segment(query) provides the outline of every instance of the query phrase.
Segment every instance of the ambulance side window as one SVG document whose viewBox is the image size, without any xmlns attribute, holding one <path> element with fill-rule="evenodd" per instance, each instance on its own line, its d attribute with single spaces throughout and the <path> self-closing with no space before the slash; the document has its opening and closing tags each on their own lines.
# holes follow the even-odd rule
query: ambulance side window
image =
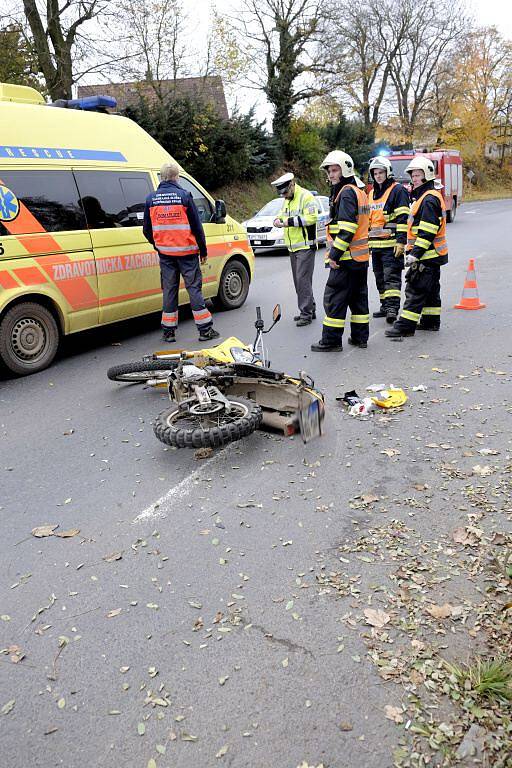
<svg viewBox="0 0 512 768">
<path fill-rule="evenodd" d="M 70 171 L 34 170 L 18 171 L 0 169 L 0 177 L 1 181 L 0 192 L 5 203 L 6 210 L 3 215 L 0 205 L 0 236 L 10 235 L 9 221 L 17 219 L 16 230 L 18 234 L 28 234 L 41 231 L 41 227 L 48 232 L 72 231 L 86 229 L 86 224 L 75 181 Z M 19 231 L 19 223 L 23 223 L 23 233 Z"/>
<path fill-rule="evenodd" d="M 138 226 L 142 225 L 145 200 L 147 196 L 153 189 L 149 174 L 140 172 L 94 171 L 74 171 L 86 216 L 89 229 L 96 229 Z"/>
<path fill-rule="evenodd" d="M 213 211 L 210 202 L 196 186 L 186 178 L 180 176 L 179 183 L 183 188 L 191 193 L 195 204 L 198 210 L 199 216 L 202 223 L 208 223 L 212 221 Z"/>
</svg>

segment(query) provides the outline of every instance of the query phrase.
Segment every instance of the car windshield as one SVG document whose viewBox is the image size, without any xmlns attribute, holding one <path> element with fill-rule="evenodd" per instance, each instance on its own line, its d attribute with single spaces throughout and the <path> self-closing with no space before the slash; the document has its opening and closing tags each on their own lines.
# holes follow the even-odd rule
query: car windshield
<svg viewBox="0 0 512 768">
<path fill-rule="evenodd" d="M 267 203 L 255 216 L 268 216 L 277 215 L 281 209 L 283 202 L 283 198 L 277 198 Z"/>
</svg>

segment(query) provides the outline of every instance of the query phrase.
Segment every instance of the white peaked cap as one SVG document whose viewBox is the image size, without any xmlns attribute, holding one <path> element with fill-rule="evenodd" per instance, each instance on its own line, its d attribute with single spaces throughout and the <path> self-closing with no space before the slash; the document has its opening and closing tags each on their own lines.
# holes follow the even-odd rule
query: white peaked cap
<svg viewBox="0 0 512 768">
<path fill-rule="evenodd" d="M 282 186 L 290 184 L 290 182 L 294 180 L 294 175 L 291 171 L 283 175 L 277 179 L 271 182 L 271 185 L 278 188 Z"/>
</svg>

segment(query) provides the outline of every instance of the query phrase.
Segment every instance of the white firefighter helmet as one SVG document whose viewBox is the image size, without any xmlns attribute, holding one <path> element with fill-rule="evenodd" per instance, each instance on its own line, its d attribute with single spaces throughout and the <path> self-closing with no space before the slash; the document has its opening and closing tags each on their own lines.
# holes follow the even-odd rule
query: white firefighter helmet
<svg viewBox="0 0 512 768">
<path fill-rule="evenodd" d="M 326 170 L 331 165 L 339 165 L 341 168 L 343 178 L 348 178 L 355 175 L 354 163 L 350 155 L 340 150 L 333 150 L 326 155 L 319 168 Z"/>
<path fill-rule="evenodd" d="M 383 156 L 378 156 L 371 159 L 369 166 L 369 172 L 372 179 L 374 178 L 373 171 L 377 169 L 386 170 L 386 178 L 390 178 L 394 175 L 391 163 L 387 157 Z"/>
<path fill-rule="evenodd" d="M 405 170 L 410 175 L 413 170 L 420 170 L 424 173 L 425 181 L 430 181 L 436 178 L 435 166 L 432 160 L 424 156 L 418 155 L 411 161 Z"/>
</svg>

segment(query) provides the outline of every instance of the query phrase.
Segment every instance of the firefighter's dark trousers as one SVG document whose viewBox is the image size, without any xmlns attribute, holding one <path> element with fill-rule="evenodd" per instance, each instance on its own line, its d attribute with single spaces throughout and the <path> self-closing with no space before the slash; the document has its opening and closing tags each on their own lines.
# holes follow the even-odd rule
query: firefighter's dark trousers
<svg viewBox="0 0 512 768">
<path fill-rule="evenodd" d="M 341 266 L 337 269 L 330 268 L 324 294 L 324 306 L 325 314 L 322 330 L 322 340 L 325 344 L 334 345 L 341 344 L 346 319 L 347 309 L 351 311 L 350 326 L 352 340 L 359 342 L 367 342 L 369 334 L 369 318 L 367 278 L 368 272 L 368 263 L 356 264 L 352 262 L 341 262 Z"/>
<path fill-rule="evenodd" d="M 293 280 L 297 297 L 299 313 L 301 317 L 311 319 L 313 314 L 316 310 L 315 300 L 313 294 L 312 282 L 315 263 L 316 250 L 312 249 L 305 249 L 294 252 L 290 252 L 290 258 Z"/>
<path fill-rule="evenodd" d="M 422 328 L 439 328 L 441 311 L 440 282 L 440 266 L 421 262 L 410 267 L 405 276 L 405 301 L 399 318 L 393 326 L 408 333 L 414 333 L 417 327 Z"/>
<path fill-rule="evenodd" d="M 402 273 L 404 266 L 404 257 L 395 258 L 393 248 L 371 248 L 372 264 L 377 289 L 379 293 L 381 308 L 384 311 L 394 311 L 397 315 L 400 305 L 401 295 Z"/>
<path fill-rule="evenodd" d="M 181 276 L 188 293 L 195 323 L 200 331 L 206 330 L 213 325 L 212 316 L 206 307 L 204 298 L 202 294 L 202 275 L 198 255 L 176 257 L 160 255 L 160 264 L 163 295 L 162 329 L 176 328 L 178 324 L 178 301 Z"/>
</svg>

